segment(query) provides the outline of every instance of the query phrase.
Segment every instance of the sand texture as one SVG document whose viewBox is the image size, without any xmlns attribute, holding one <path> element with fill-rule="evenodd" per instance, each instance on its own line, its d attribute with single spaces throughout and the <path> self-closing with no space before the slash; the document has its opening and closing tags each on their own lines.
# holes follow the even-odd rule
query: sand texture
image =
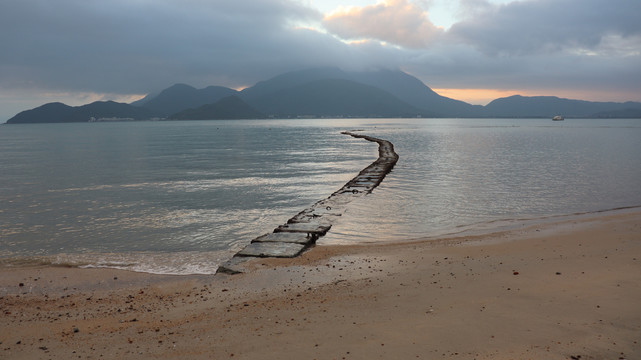
<svg viewBox="0 0 641 360">
<path fill-rule="evenodd" d="M 296 259 L 255 259 L 248 265 L 253 271 L 240 275 L 190 276 L 159 276 L 106 269 L 44 268 L 1 269 L 0 283 L 0 359 L 457 359 L 641 359 L 641 213 L 639 209 L 565 218 L 487 235 L 407 242 L 400 244 L 357 246 L 317 246 Z"/>
</svg>

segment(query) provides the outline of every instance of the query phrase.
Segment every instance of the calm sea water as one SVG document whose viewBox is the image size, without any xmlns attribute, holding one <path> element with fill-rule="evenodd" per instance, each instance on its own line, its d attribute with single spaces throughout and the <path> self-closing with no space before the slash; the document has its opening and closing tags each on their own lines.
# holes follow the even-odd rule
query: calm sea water
<svg viewBox="0 0 641 360">
<path fill-rule="evenodd" d="M 0 266 L 19 266 L 33 264 L 65 264 L 77 266 L 103 266 L 158 273 L 213 273 L 219 265 L 257 236 L 269 232 L 303 209 L 333 193 L 377 157 L 377 144 L 339 134 L 344 130 L 362 130 L 367 134 L 392 141 L 401 158 L 393 171 L 373 193 L 350 204 L 343 217 L 322 240 L 323 244 L 386 241 L 433 236 L 489 227 L 496 222 L 641 205 L 641 120 L 567 120 L 560 122 L 542 119 L 327 119 L 306 120 L 91 123 L 0 126 Z"/>
</svg>

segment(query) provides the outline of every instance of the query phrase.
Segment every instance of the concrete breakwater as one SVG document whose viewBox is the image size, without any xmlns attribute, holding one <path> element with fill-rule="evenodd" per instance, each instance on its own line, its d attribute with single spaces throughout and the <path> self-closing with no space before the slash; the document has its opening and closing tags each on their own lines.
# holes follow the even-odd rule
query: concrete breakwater
<svg viewBox="0 0 641 360">
<path fill-rule="evenodd" d="M 379 147 L 379 155 L 378 159 L 365 168 L 355 177 L 327 198 L 319 201 L 310 207 L 300 212 L 285 223 L 275 228 L 273 232 L 259 236 L 225 263 L 220 266 L 216 272 L 233 274 L 245 272 L 243 263 L 249 259 L 259 257 L 295 257 L 314 244 L 318 238 L 326 234 L 338 217 L 342 216 L 346 205 L 361 196 L 368 194 L 381 183 L 384 178 L 392 169 L 398 160 L 398 157 L 391 142 L 373 137 L 350 132 L 342 132 L 342 134 L 378 143 Z"/>
</svg>

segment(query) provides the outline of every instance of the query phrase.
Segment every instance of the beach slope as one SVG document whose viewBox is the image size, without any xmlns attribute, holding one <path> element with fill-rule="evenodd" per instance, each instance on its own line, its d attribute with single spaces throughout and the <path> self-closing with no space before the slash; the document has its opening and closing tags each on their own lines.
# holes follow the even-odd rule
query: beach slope
<svg viewBox="0 0 641 360">
<path fill-rule="evenodd" d="M 641 359 L 641 211 L 635 209 L 572 217 L 566 217 L 486 235 L 369 246 L 318 246 L 295 259 L 257 259 L 250 262 L 251 273 L 236 275 L 173 277 L 131 273 L 114 270 L 38 267 L 0 270 L 0 358 L 13 359 L 159 358 L 212 359 L 566 359 Z"/>
</svg>

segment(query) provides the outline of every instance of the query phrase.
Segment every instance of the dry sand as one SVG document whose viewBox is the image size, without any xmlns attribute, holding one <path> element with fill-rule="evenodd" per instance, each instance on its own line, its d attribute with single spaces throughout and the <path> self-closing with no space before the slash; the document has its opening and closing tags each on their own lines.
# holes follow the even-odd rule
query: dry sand
<svg viewBox="0 0 641 360">
<path fill-rule="evenodd" d="M 158 276 L 105 269 L 52 268 L 2 269 L 0 281 L 0 359 L 137 359 L 146 358 L 219 359 L 641 359 L 641 213 L 639 209 L 567 218 L 494 234 L 387 245 L 351 246 L 318 246 L 297 259 L 259 259 L 253 262 L 254 271 L 248 274 L 180 277 Z"/>
</svg>

